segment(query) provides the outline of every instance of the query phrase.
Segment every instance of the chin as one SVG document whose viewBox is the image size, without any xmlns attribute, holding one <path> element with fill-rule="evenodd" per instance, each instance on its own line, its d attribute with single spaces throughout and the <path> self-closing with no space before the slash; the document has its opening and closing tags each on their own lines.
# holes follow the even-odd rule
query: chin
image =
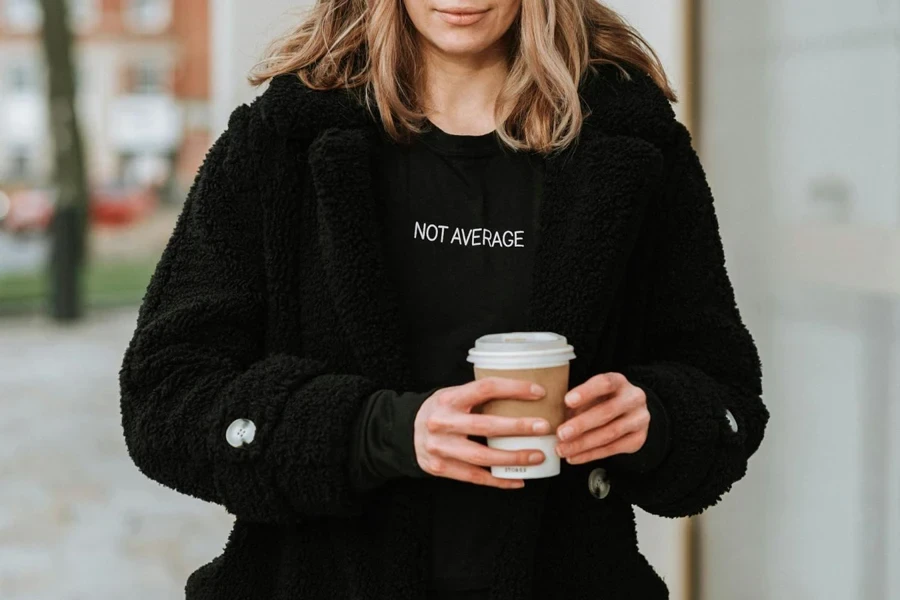
<svg viewBox="0 0 900 600">
<path fill-rule="evenodd" d="M 492 45 L 490 40 L 481 39 L 481 37 L 459 33 L 452 33 L 432 39 L 432 44 L 443 53 L 450 55 L 474 55 L 482 53 Z"/>
</svg>

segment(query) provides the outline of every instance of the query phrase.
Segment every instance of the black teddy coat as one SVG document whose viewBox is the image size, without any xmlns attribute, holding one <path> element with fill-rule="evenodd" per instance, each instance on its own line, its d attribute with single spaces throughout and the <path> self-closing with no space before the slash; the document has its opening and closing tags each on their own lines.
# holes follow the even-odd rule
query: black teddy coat
<svg viewBox="0 0 900 600">
<path fill-rule="evenodd" d="M 223 554 L 194 573 L 187 582 L 188 600 L 420 600 L 428 580 L 431 479 L 399 480 L 363 495 L 353 492 L 348 475 L 350 438 L 360 406 L 377 389 L 409 390 L 409 369 L 398 327 L 397 302 L 385 273 L 373 189 L 376 128 L 370 114 L 343 91 L 309 91 L 294 76 L 279 76 L 259 99 L 234 111 L 227 130 L 209 152 L 147 292 L 120 375 L 123 426 L 131 458 L 145 475 L 182 493 L 222 505 L 237 518 Z M 496 571 L 494 599 L 666 599 L 666 586 L 638 550 L 632 504 L 668 518 L 695 514 L 715 504 L 745 472 L 748 459 L 761 442 L 768 414 L 761 400 L 760 364 L 755 346 L 738 313 L 727 274 L 710 191 L 688 135 L 659 89 L 643 74 L 625 80 L 613 67 L 602 67 L 581 84 L 582 96 L 590 112 L 577 145 L 547 160 L 530 329 L 563 333 L 576 347 L 571 386 L 602 372 L 617 371 L 659 396 L 668 416 L 672 448 L 661 466 L 644 475 L 615 470 L 615 460 L 564 468 L 548 485 L 497 493 L 525 495 L 512 525 L 502 533 L 505 550 Z M 243 417 L 256 423 L 255 440 L 239 449 L 226 442 L 228 424 Z M 599 500 L 589 490 L 590 472 L 606 467 L 611 493 Z"/>
</svg>

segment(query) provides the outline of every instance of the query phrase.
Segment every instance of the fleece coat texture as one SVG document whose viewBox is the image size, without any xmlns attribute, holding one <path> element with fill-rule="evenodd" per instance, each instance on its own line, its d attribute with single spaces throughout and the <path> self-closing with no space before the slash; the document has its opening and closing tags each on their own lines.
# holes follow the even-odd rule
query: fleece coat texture
<svg viewBox="0 0 900 600">
<path fill-rule="evenodd" d="M 355 419 L 369 395 L 380 389 L 410 391 L 408 359 L 399 331 L 396 296 L 385 273 L 380 222 L 375 210 L 376 121 L 347 91 L 311 91 L 294 76 L 279 76 L 253 104 L 240 106 L 207 156 L 148 289 L 120 374 L 122 422 L 130 456 L 145 475 L 179 492 L 222 505 L 237 518 L 223 554 L 194 573 L 187 582 L 188 600 L 420 600 L 428 580 L 432 479 L 399 480 L 361 495 L 350 484 L 348 461 Z M 531 329 L 567 335 L 578 355 L 571 368 L 572 387 L 597 374 L 616 370 L 659 397 L 668 417 L 672 448 L 662 464 L 647 474 L 617 468 L 615 458 L 579 466 L 564 465 L 560 476 L 518 491 L 526 500 L 503 535 L 503 559 L 495 570 L 494 599 L 666 599 L 667 588 L 637 549 L 633 505 L 665 518 L 694 515 L 713 505 L 744 475 L 748 460 L 762 440 L 768 414 L 762 402 L 760 362 L 752 339 L 741 320 L 727 275 L 711 193 L 688 134 L 657 87 L 642 73 L 624 79 L 613 67 L 601 67 L 580 85 L 587 116 L 577 145 L 547 159 L 531 307 Z M 226 428 L 237 419 L 251 419 L 257 428 L 253 442 L 238 449 L 226 443 Z M 599 500 L 589 492 L 589 475 L 598 466 L 607 469 L 612 492 Z M 726 410 L 737 420 L 737 431 L 730 427 Z"/>
</svg>

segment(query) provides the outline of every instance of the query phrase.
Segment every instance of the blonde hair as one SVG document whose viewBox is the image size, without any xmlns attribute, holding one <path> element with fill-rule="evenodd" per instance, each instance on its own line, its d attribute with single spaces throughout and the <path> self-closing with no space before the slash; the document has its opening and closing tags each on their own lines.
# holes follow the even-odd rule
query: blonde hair
<svg viewBox="0 0 900 600">
<path fill-rule="evenodd" d="M 593 65 L 608 64 L 616 66 L 626 78 L 628 67 L 646 72 L 672 102 L 676 99 L 657 55 L 642 37 L 617 13 L 596 0 L 522 0 L 521 12 L 511 29 L 508 76 L 496 102 L 495 117 L 498 135 L 508 147 L 548 153 L 566 147 L 576 139 L 585 117 L 578 92 L 579 81 Z M 426 116 L 422 111 L 422 73 L 414 28 L 403 6 L 403 0 L 318 0 L 304 21 L 294 30 L 275 41 L 249 78 L 255 86 L 281 74 L 296 74 L 311 90 L 344 88 L 361 92 L 360 100 L 369 107 L 373 98 L 385 131 L 400 141 L 421 130 Z"/>
</svg>

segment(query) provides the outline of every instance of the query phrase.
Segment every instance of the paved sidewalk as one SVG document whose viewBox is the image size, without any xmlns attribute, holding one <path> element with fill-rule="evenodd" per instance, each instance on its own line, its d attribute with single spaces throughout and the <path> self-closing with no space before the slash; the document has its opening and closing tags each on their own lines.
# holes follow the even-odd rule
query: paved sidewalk
<svg viewBox="0 0 900 600">
<path fill-rule="evenodd" d="M 143 477 L 127 457 L 119 421 L 117 374 L 123 352 L 133 330 L 135 310 L 96 313 L 79 325 L 60 327 L 41 319 L 0 320 L 0 483 L 0 599 L 5 600 L 169 600 L 183 598 L 184 583 L 189 573 L 222 552 L 232 519 L 220 508 L 177 494 Z"/>
</svg>

